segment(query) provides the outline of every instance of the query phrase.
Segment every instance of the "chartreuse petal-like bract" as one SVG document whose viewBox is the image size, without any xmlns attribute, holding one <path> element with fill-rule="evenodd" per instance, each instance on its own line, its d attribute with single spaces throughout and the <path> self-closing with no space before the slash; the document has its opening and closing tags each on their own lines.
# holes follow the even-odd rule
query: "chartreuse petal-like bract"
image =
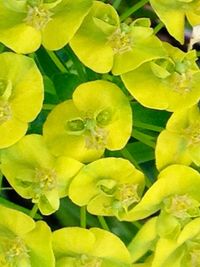
<svg viewBox="0 0 200 267">
<path fill-rule="evenodd" d="M 55 260 L 52 247 L 52 241 L 51 239 L 52 235 L 50 229 L 46 223 L 42 221 L 39 221 L 35 223 L 33 219 L 21 212 L 0 205 L 0 215 L 1 219 L 0 224 L 0 259 L 1 267 L 36 267 L 40 266 L 47 267 L 55 267 Z"/>
<path fill-rule="evenodd" d="M 181 164 L 190 165 L 192 162 L 199 166 L 200 164 L 200 108 L 196 105 L 191 108 L 180 111 L 174 112 L 170 118 L 167 123 L 166 129 L 161 132 L 157 140 L 156 149 L 156 164 L 158 169 L 162 169 L 168 165 L 176 163 Z"/>
<path fill-rule="evenodd" d="M 30 58 L 22 55 L 18 55 L 11 52 L 7 52 L 0 54 L 0 66 L 1 64 L 0 73 L 0 148 L 4 148 L 14 144 L 22 137 L 24 136 L 27 130 L 28 126 L 28 122 L 33 121 L 40 111 L 42 107 L 43 97 L 43 85 L 42 76 L 33 60 Z M 30 102 L 34 103 L 31 106 Z"/>
<path fill-rule="evenodd" d="M 154 10 L 165 25 L 170 34 L 183 45 L 184 42 L 185 17 L 186 17 L 190 24 L 193 26 L 200 24 L 200 4 L 199 0 L 150 0 L 150 2 Z"/>
<path fill-rule="evenodd" d="M 196 267 L 200 266 L 200 230 L 199 232 L 200 226 L 200 218 L 196 218 L 187 224 L 180 233 L 176 241 L 168 239 L 160 239 L 157 244 L 155 251 L 155 255 L 154 259 L 152 263 L 152 267 L 169 267 L 167 266 L 174 267 Z"/>
<path fill-rule="evenodd" d="M 128 99 L 120 89 L 118 86 L 110 82 L 101 80 L 95 80 L 97 81 L 87 82 L 82 84 L 77 87 L 74 92 L 71 100 L 64 101 L 63 103 L 57 105 L 48 116 L 43 128 L 43 133 L 46 141 L 53 154 L 57 155 L 64 155 L 72 157 L 83 162 L 89 162 L 101 157 L 104 152 L 105 148 L 112 150 L 120 150 L 125 146 L 131 134 L 132 126 L 132 111 Z"/>
<path fill-rule="evenodd" d="M 168 57 L 151 61 L 143 64 L 136 69 L 122 75 L 122 80 L 129 91 L 137 101 L 146 107 L 162 110 L 174 111 L 193 106 L 199 101 L 200 97 L 199 82 L 200 84 L 200 70 L 195 62 L 197 58 L 195 50 L 190 51 L 186 53 L 175 47 L 167 43 L 162 43 L 168 53 Z"/>
<path fill-rule="evenodd" d="M 69 187 L 69 196 L 74 203 L 80 206 L 84 206 L 87 205 L 87 210 L 91 213 L 96 215 L 109 216 L 126 217 L 127 212 L 136 204 L 138 203 L 143 191 L 145 182 L 143 173 L 139 171 L 127 160 L 120 158 L 104 158 L 95 161 L 83 167 L 80 171 L 74 178 Z"/>
<path fill-rule="evenodd" d="M 120 239 L 115 235 L 107 231 L 97 228 L 85 229 L 77 227 L 69 227 L 56 230 L 53 234 L 53 248 L 56 259 L 56 267 L 87 267 L 91 266 L 100 267 L 131 267 L 131 259 L 128 250 Z"/>
<path fill-rule="evenodd" d="M 113 74 L 118 75 L 133 70 L 145 62 L 165 56 L 166 54 L 159 39 L 153 35 L 153 29 L 150 28 L 150 21 L 146 18 L 138 19 L 129 25 L 125 23 L 120 24 L 119 16 L 111 5 L 96 1 L 94 1 L 93 7 L 83 22 L 83 23 L 69 44 L 81 61 L 88 67 L 97 72 L 104 73 L 108 72 L 112 69 Z"/>
<path fill-rule="evenodd" d="M 42 136 L 33 134 L 31 135 L 27 135 L 20 140 L 19 142 L 7 149 L 2 150 L 1 157 L 1 171 L 12 186 L 16 190 L 18 194 L 27 199 L 32 199 L 32 202 L 37 204 L 42 214 L 48 215 L 56 211 L 59 207 L 59 199 L 67 195 L 68 193 L 68 187 L 71 180 L 75 174 L 79 171 L 83 164 L 71 158 L 63 157 L 54 157 L 47 148 Z"/>
<path fill-rule="evenodd" d="M 18 53 L 28 53 L 36 51 L 42 43 L 48 50 L 58 50 L 68 43 L 80 26 L 84 18 L 89 11 L 92 5 L 93 0 L 56 0 L 52 1 L 40 0 L 24 0 L 20 1 L 16 0 L 0 0 L 0 42 L 1 42 L 13 50 Z"/>
<path fill-rule="evenodd" d="M 158 179 L 147 191 L 141 200 L 127 215 L 125 219 L 129 221 L 143 219 L 151 215 L 160 210 L 161 211 L 158 217 L 157 222 L 157 230 L 158 234 L 162 237 L 166 237 L 175 238 L 178 234 L 183 226 L 187 223 L 193 218 L 200 216 L 200 197 L 199 193 L 200 187 L 200 174 L 195 170 L 187 166 L 174 164 L 170 166 L 165 169 L 159 174 Z"/>
</svg>

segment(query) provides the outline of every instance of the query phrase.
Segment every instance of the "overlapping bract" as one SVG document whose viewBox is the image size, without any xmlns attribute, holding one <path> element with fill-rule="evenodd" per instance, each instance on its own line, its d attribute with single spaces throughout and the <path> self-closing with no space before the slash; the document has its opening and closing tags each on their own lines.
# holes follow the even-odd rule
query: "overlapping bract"
<svg viewBox="0 0 200 267">
<path fill-rule="evenodd" d="M 2 267 L 36 267 L 40 266 L 47 267 L 55 267 L 55 261 L 52 247 L 51 234 L 51 230 L 45 222 L 41 221 L 36 222 L 31 218 L 23 213 L 0 205 L 0 215 L 1 219 L 0 224 L 0 262 Z"/>
<path fill-rule="evenodd" d="M 118 218 L 125 217 L 129 210 L 135 206 L 140 200 L 145 184 L 143 173 L 138 170 L 127 160 L 120 158 L 104 158 L 93 162 L 82 168 L 80 172 L 76 175 L 70 185 L 69 192 L 69 196 L 75 204 L 82 206 L 86 205 L 89 212 L 96 215 L 109 216 L 117 216 Z"/>
<path fill-rule="evenodd" d="M 31 267 L 42 266 L 63 267 L 67 266 L 124 267 L 200 267 L 200 246 L 199 242 L 200 210 L 200 175 L 198 169 L 200 162 L 199 144 L 200 140 L 199 106 L 200 94 L 200 73 L 196 62 L 196 54 L 193 50 L 186 53 L 166 43 L 161 42 L 154 34 L 149 19 L 143 18 L 120 24 L 119 16 L 113 7 L 100 1 L 84 0 L 0 0 L 0 41 L 9 48 L 19 53 L 29 53 L 37 50 L 41 44 L 49 50 L 57 50 L 63 47 L 69 42 L 72 49 L 77 56 L 86 66 L 99 73 L 111 72 L 115 75 L 120 75 L 129 92 L 140 103 L 146 107 L 170 111 L 174 112 L 167 123 L 165 130 L 160 133 L 156 146 L 156 165 L 160 173 L 156 182 L 143 194 L 145 187 L 144 174 L 138 170 L 127 160 L 120 158 L 101 158 L 106 150 L 120 150 L 125 146 L 131 136 L 132 126 L 132 112 L 128 98 L 117 85 L 108 81 L 98 80 L 81 84 L 76 88 L 72 98 L 57 105 L 49 115 L 44 125 L 44 137 L 39 135 L 25 135 L 29 122 L 34 120 L 41 108 L 43 97 L 43 86 L 41 76 L 33 60 L 27 57 L 7 52 L 0 55 L 0 143 L 1 153 L 1 170 L 12 187 L 23 197 L 37 204 L 41 213 L 45 215 L 53 214 L 59 207 L 59 199 L 68 195 L 74 203 L 82 207 L 86 206 L 89 213 L 102 216 L 115 216 L 120 220 L 130 221 L 148 220 L 131 242 L 128 248 L 132 258 L 123 244 L 117 237 L 110 233 L 100 229 L 64 228 L 53 232 L 53 245 L 56 264 L 51 247 L 51 234 L 47 225 L 40 221 L 36 223 L 29 217 L 19 212 L 0 206 L 0 264 L 6 267 Z M 192 26 L 200 23 L 200 0 L 149 0 L 152 6 L 167 28 L 170 34 L 183 44 L 184 24 L 185 15 Z M 77 160 L 87 163 L 93 161 L 85 166 Z M 194 42 L 190 42 L 189 51 Z M 125 150 L 129 158 L 132 156 Z"/>
<path fill-rule="evenodd" d="M 90 10 L 92 4 L 92 0 L 55 0 L 51 1 L 41 0 L 24 0 L 20 1 L 16 0 L 0 0 L 0 42 L 1 42 L 13 50 L 18 53 L 30 53 L 36 51 L 42 43 L 48 50 L 57 50 L 66 45 L 73 36 L 81 24 L 84 18 Z"/>
<path fill-rule="evenodd" d="M 146 107 L 163 110 L 174 111 L 189 107 L 199 102 L 200 96 L 199 84 L 200 82 L 200 70 L 195 62 L 197 59 L 195 50 L 185 53 L 179 49 L 167 43 L 163 43 L 164 46 L 168 54 L 168 57 L 145 63 L 138 68 L 122 75 L 121 77 L 129 91 L 137 101 Z"/>
<path fill-rule="evenodd" d="M 120 88 L 111 82 L 100 80 L 84 83 L 77 87 L 73 93 L 72 100 L 68 100 L 56 106 L 47 117 L 43 130 L 44 137 L 53 154 L 57 155 L 64 155 L 72 157 L 83 162 L 89 162 L 101 157 L 103 155 L 105 148 L 112 150 L 118 150 L 124 147 L 130 137 L 132 128 L 132 111 L 128 99 L 120 89 Z"/>
<path fill-rule="evenodd" d="M 1 156 L 1 170 L 11 185 L 23 198 L 32 199 L 32 202 L 37 204 L 42 214 L 48 215 L 59 209 L 59 199 L 68 195 L 68 188 L 70 181 L 73 177 L 79 171 L 82 166 L 82 164 L 74 159 L 62 156 L 58 157 L 54 157 L 47 148 L 42 136 L 32 134 L 34 135 L 27 135 L 24 137 L 17 143 L 11 147 L 2 151 Z"/>
<path fill-rule="evenodd" d="M 28 127 L 28 123 L 34 120 L 40 111 L 42 107 L 43 97 L 44 94 L 43 89 L 43 85 L 42 76 L 39 71 L 35 63 L 32 59 L 25 56 L 19 55 L 9 52 L 4 53 L 0 54 L 0 66 L 1 64 L 0 73 L 0 148 L 4 148 L 9 146 L 17 142 L 21 138 L 25 135 Z"/>
<path fill-rule="evenodd" d="M 71 41 L 70 45 L 81 61 L 87 66 L 97 72 L 104 73 L 108 72 L 112 69 L 113 74 L 118 75 L 133 70 L 145 62 L 165 56 L 165 52 L 159 39 L 153 35 L 153 29 L 150 28 L 150 21 L 146 18 L 139 19 L 135 21 L 130 25 L 123 23 L 120 26 L 120 21 L 118 15 L 113 7 L 110 5 L 95 1 L 93 7 L 88 15 L 83 22 L 80 28 Z"/>
<path fill-rule="evenodd" d="M 56 267 L 72 267 L 76 266 L 85 267 L 91 266 L 100 267 L 131 267 L 131 260 L 130 255 L 127 249 L 120 239 L 115 235 L 107 231 L 97 228 L 85 229 L 77 227 L 70 227 L 64 228 L 58 230 L 53 233 L 53 247 L 56 259 Z"/>
<path fill-rule="evenodd" d="M 156 160 L 157 168 L 161 169 L 171 164 L 177 163 L 181 164 L 190 165 L 192 162 L 199 166 L 200 164 L 200 112 L 199 107 L 196 105 L 188 109 L 182 111 L 176 112 L 170 118 L 167 123 L 166 129 L 162 131 L 158 137 L 156 147 Z"/>
<path fill-rule="evenodd" d="M 150 2 L 154 10 L 165 25 L 170 34 L 181 43 L 183 44 L 184 42 L 185 18 L 186 17 L 189 22 L 192 26 L 199 25 L 200 23 L 200 4 L 199 0 L 150 0 Z"/>
</svg>

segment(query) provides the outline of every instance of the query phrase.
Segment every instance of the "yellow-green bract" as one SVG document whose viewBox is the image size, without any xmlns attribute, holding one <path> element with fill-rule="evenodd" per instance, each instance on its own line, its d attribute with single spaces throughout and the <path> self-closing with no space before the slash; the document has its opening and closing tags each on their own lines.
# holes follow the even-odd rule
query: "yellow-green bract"
<svg viewBox="0 0 200 267">
<path fill-rule="evenodd" d="M 136 69 L 124 74 L 121 76 L 124 83 L 129 91 L 137 101 L 146 107 L 163 110 L 174 111 L 183 109 L 194 105 L 200 100 L 200 92 L 199 88 L 200 80 L 200 70 L 195 62 L 197 58 L 195 49 L 186 53 L 185 53 L 179 49 L 167 43 L 162 43 L 168 53 L 168 57 L 145 63 Z"/>
<path fill-rule="evenodd" d="M 184 41 L 185 15 L 192 26 L 200 24 L 200 4 L 199 0 L 150 0 L 150 2 L 154 10 L 165 25 L 171 35 L 181 43 L 182 43 L 183 45 Z"/>
<path fill-rule="evenodd" d="M 25 135 L 28 127 L 28 122 L 33 121 L 40 111 L 42 106 L 43 96 L 43 87 L 42 76 L 39 71 L 36 65 L 32 59 L 25 56 L 19 55 L 9 52 L 4 53 L 0 54 L 0 63 L 1 67 L 0 72 L 0 148 L 4 148 L 9 146 L 17 142 L 21 137 Z"/>
<path fill-rule="evenodd" d="M 97 228 L 85 229 L 77 227 L 70 227 L 68 228 L 63 228 L 53 232 L 53 249 L 55 254 L 56 260 L 56 267 L 72 267 L 76 266 L 85 267 L 93 266 L 98 267 L 131 267 L 131 260 L 130 255 L 127 249 L 121 240 L 115 235 L 107 231 Z"/>
<path fill-rule="evenodd" d="M 51 239 L 52 235 L 50 229 L 46 223 L 42 221 L 39 221 L 35 223 L 33 219 L 26 215 L 21 212 L 0 205 L 0 218 L 1 216 L 0 225 L 0 261 L 1 267 L 36 267 L 40 266 L 45 267 L 55 267 L 55 260 L 53 252 Z"/>
<path fill-rule="evenodd" d="M 168 165 L 175 163 L 189 165 L 193 162 L 194 163 L 199 166 L 200 164 L 200 112 L 199 107 L 196 105 L 191 108 L 180 111 L 174 112 L 167 123 L 166 129 L 162 131 L 158 137 L 156 147 L 156 164 L 158 169 L 162 169 Z"/>
<path fill-rule="evenodd" d="M 143 173 L 136 169 L 128 160 L 120 158 L 104 158 L 93 162 L 82 168 L 80 172 L 75 176 L 69 188 L 69 196 L 73 202 L 80 206 L 84 206 L 87 205 L 87 209 L 91 214 L 106 216 L 117 216 L 118 218 L 125 217 L 129 210 L 135 206 L 139 201 L 144 189 L 145 181 Z"/>
<path fill-rule="evenodd" d="M 92 4 L 92 0 L 56 0 L 52 1 L 42 0 L 0 0 L 0 41 L 4 44 L 18 53 L 29 53 L 35 51 L 40 47 L 41 43 L 49 50 L 56 50 L 61 48 L 69 42 L 81 24 L 84 18 L 90 10 Z"/>
<path fill-rule="evenodd" d="M 24 137 L 17 143 L 11 147 L 2 151 L 1 156 L 1 171 L 18 194 L 27 199 L 32 199 L 32 202 L 37 204 L 42 214 L 48 215 L 56 211 L 59 207 L 59 199 L 68 195 L 68 186 L 72 178 L 79 171 L 83 164 L 71 158 L 63 157 L 62 156 L 57 158 L 53 156 L 47 148 L 42 136 L 32 134 Z"/>
<path fill-rule="evenodd" d="M 196 267 L 200 266 L 200 244 L 199 240 L 200 234 L 200 218 L 196 218 L 186 225 L 183 229 L 178 236 L 176 240 L 164 239 L 160 239 L 157 244 L 155 251 L 154 259 L 152 263 L 152 267 L 161 267 L 159 266 L 166 267 Z"/>
<path fill-rule="evenodd" d="M 113 74 L 118 75 L 133 70 L 145 62 L 165 56 L 166 54 L 159 39 L 153 35 L 153 29 L 150 28 L 150 20 L 146 18 L 137 19 L 130 25 L 123 23 L 120 25 L 119 17 L 115 9 L 110 5 L 100 2 L 95 1 L 92 9 L 71 41 L 70 44 L 75 53 L 86 66 L 97 72 L 104 73 L 108 72 L 112 69 Z"/>
<path fill-rule="evenodd" d="M 137 220 L 146 218 L 158 211 L 161 210 L 161 212 L 157 220 L 157 231 L 160 236 L 165 237 L 174 237 L 178 235 L 182 227 L 186 224 L 193 218 L 200 216 L 200 197 L 199 193 L 200 187 L 200 176 L 199 172 L 187 166 L 174 164 L 168 167 L 161 172 L 158 177 L 159 178 L 147 191 L 141 200 L 127 215 L 125 219 L 129 221 Z"/>
<path fill-rule="evenodd" d="M 118 86 L 110 82 L 101 80 L 84 83 L 78 86 L 73 93 L 72 100 L 68 100 L 56 106 L 48 116 L 43 128 L 44 137 L 53 154 L 57 155 L 64 155 L 72 157 L 83 162 L 89 162 L 101 157 L 104 152 L 105 148 L 112 150 L 118 150 L 124 147 L 130 137 L 132 128 L 132 111 L 127 97 L 123 93 Z"/>
</svg>

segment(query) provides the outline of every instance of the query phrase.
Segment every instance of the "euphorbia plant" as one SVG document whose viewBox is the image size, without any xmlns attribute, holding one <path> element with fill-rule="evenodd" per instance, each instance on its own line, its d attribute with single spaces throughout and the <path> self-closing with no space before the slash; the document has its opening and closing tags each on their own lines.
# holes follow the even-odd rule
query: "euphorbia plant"
<svg viewBox="0 0 200 267">
<path fill-rule="evenodd" d="M 43 128 L 44 137 L 53 154 L 57 155 L 64 155 L 72 157 L 83 162 L 89 162 L 101 157 L 103 154 L 106 148 L 110 150 L 118 150 L 124 147 L 131 135 L 132 123 L 132 114 L 130 105 L 128 99 L 120 89 L 120 88 L 111 82 L 100 80 L 84 83 L 78 86 L 73 93 L 72 100 L 68 100 L 61 103 L 54 108 L 48 116 Z"/>
<path fill-rule="evenodd" d="M 0 41 L 13 50 L 18 53 L 30 53 L 37 50 L 42 43 L 48 50 L 58 50 L 68 43 L 81 24 L 82 21 L 89 11 L 92 4 L 92 0 L 78 0 L 74 1 L 58 0 L 24 0 L 20 1 L 16 0 L 7 0 L 9 1 L 0 0 L 0 16 L 1 20 L 0 27 Z M 55 35 L 55 39 L 51 37 Z"/>
</svg>

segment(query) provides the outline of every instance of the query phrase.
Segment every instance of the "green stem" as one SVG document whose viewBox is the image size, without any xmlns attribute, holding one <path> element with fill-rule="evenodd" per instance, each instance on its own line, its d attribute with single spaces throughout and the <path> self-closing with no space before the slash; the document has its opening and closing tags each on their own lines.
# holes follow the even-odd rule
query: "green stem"
<svg viewBox="0 0 200 267">
<path fill-rule="evenodd" d="M 2 187 L 1 186 L 0 191 L 9 190 L 13 190 L 13 188 L 11 187 Z"/>
<path fill-rule="evenodd" d="M 102 216 L 98 216 L 99 223 L 100 223 L 102 228 L 105 230 L 110 231 L 110 230 L 106 221 L 104 217 Z"/>
<path fill-rule="evenodd" d="M 157 132 L 161 132 L 164 128 L 162 127 L 150 124 L 141 122 L 139 121 L 134 121 L 134 126 L 136 127 L 145 129 Z"/>
<path fill-rule="evenodd" d="M 84 67 L 77 57 L 74 53 L 72 49 L 69 47 L 66 48 L 66 53 L 68 56 L 72 61 L 79 76 L 79 77 L 83 83 L 84 82 L 87 81 L 86 75 Z"/>
<path fill-rule="evenodd" d="M 86 206 L 84 206 L 80 208 L 80 225 L 82 228 L 86 228 L 87 224 L 86 219 L 87 215 L 86 214 Z"/>
<path fill-rule="evenodd" d="M 133 157 L 130 152 L 129 152 L 127 148 L 123 148 L 120 152 L 124 158 L 128 159 L 136 168 L 142 172 L 143 172 L 143 170 L 137 162 Z M 146 179 L 145 183 L 148 189 L 149 188 L 150 188 L 152 184 L 151 179 L 145 175 L 145 179 Z"/>
<path fill-rule="evenodd" d="M 57 105 L 51 104 L 43 104 L 43 105 L 42 109 L 45 110 L 51 110 Z"/>
<path fill-rule="evenodd" d="M 165 26 L 161 21 L 159 24 L 158 23 L 154 29 L 154 33 L 155 35 Z"/>
<path fill-rule="evenodd" d="M 38 205 L 36 204 L 35 203 L 31 211 L 30 210 L 30 214 L 29 214 L 31 218 L 34 218 L 38 210 Z"/>
<path fill-rule="evenodd" d="M 139 131 L 135 129 L 132 132 L 132 137 L 133 137 L 139 141 L 145 144 L 150 147 L 155 148 L 155 142 L 152 141 L 152 137 L 150 137 L 150 136 Z"/>
<path fill-rule="evenodd" d="M 142 224 L 137 221 L 135 221 L 131 223 L 138 229 L 141 229 L 142 225 Z"/>
<path fill-rule="evenodd" d="M 63 65 L 61 61 L 58 56 L 57 56 L 55 52 L 47 50 L 46 51 L 47 53 L 51 59 L 55 64 L 59 70 L 63 73 L 67 73 L 68 72 L 65 66 L 66 65 Z"/>
<path fill-rule="evenodd" d="M 116 9 L 118 9 L 119 5 L 120 5 L 122 0 L 115 0 L 113 4 L 113 7 Z"/>
<path fill-rule="evenodd" d="M 145 5 L 148 1 L 149 0 L 140 0 L 139 2 L 127 10 L 120 16 L 120 20 L 121 22 L 123 21 L 139 9 Z"/>
</svg>

